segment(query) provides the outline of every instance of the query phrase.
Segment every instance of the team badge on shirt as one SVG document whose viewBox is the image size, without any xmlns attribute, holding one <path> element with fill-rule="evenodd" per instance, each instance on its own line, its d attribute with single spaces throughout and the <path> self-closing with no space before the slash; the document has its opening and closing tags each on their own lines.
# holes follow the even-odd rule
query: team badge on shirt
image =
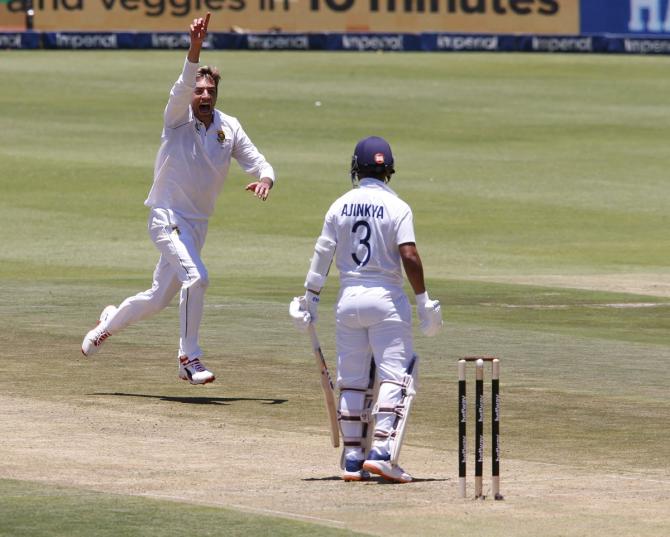
<svg viewBox="0 0 670 537">
<path fill-rule="evenodd" d="M 219 143 L 223 143 L 226 139 L 225 131 L 222 129 L 217 132 L 217 139 Z"/>
</svg>

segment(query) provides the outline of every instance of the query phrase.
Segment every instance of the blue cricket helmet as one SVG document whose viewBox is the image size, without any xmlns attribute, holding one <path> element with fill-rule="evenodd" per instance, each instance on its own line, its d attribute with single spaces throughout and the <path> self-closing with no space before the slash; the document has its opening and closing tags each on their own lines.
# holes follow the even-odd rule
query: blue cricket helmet
<svg viewBox="0 0 670 537">
<path fill-rule="evenodd" d="M 395 173 L 393 155 L 390 146 L 386 140 L 377 136 L 370 136 L 359 141 L 356 146 L 352 157 L 351 168 L 352 181 L 355 181 L 357 175 L 361 175 L 370 174 L 376 176 L 383 175 L 387 182 L 393 173 Z"/>
</svg>

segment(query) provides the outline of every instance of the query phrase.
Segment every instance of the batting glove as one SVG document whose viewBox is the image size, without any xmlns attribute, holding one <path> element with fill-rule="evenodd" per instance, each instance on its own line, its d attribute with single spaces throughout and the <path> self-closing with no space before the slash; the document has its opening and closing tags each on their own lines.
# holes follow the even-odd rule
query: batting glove
<svg viewBox="0 0 670 537">
<path fill-rule="evenodd" d="M 420 323 L 420 328 L 423 334 L 430 337 L 437 335 L 440 331 L 443 325 L 440 302 L 437 300 L 431 300 L 428 296 L 427 292 L 425 292 L 416 296 L 417 306 L 417 312 Z"/>
<path fill-rule="evenodd" d="M 303 332 L 307 330 L 310 320 L 310 315 L 306 307 L 304 296 L 299 297 L 294 297 L 289 306 L 289 313 L 294 325 L 297 330 Z"/>
</svg>

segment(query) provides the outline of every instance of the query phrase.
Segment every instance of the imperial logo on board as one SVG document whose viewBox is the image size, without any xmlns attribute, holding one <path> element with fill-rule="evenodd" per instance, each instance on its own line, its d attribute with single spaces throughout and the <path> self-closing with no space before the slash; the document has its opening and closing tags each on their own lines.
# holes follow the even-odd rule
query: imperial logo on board
<svg viewBox="0 0 670 537">
<path fill-rule="evenodd" d="M 625 39 L 624 44 L 625 51 L 628 53 L 637 54 L 670 54 L 670 40 L 666 39 Z"/>
<path fill-rule="evenodd" d="M 158 49 L 188 49 L 190 44 L 190 38 L 188 33 L 151 33 L 151 47 Z M 211 34 L 206 36 L 203 46 L 204 49 L 209 49 L 213 48 L 213 37 Z"/>
<path fill-rule="evenodd" d="M 290 36 L 276 35 L 269 36 L 255 35 L 248 35 L 247 39 L 249 49 L 256 49 L 266 50 L 277 49 L 290 49 L 305 50 L 309 49 L 309 39 L 307 35 L 294 35 Z"/>
<path fill-rule="evenodd" d="M 15 34 L 0 34 L 0 48 L 5 49 L 16 49 L 21 48 L 22 43 L 21 42 L 21 35 L 17 33 Z"/>
<path fill-rule="evenodd" d="M 112 49 L 118 48 L 117 39 L 117 34 L 76 34 L 56 33 L 56 44 L 57 48 L 85 49 L 89 48 Z"/>
<path fill-rule="evenodd" d="M 404 50 L 404 44 L 403 35 L 399 34 L 395 35 L 352 35 L 344 34 L 342 37 L 342 45 L 344 49 L 365 50 L 396 50 L 400 51 Z"/>
<path fill-rule="evenodd" d="M 151 42 L 152 48 L 167 49 L 177 49 L 188 48 L 190 44 L 190 36 L 187 34 L 171 34 L 151 33 Z"/>
<path fill-rule="evenodd" d="M 593 52 L 592 37 L 532 37 L 532 51 L 557 52 Z"/>
<path fill-rule="evenodd" d="M 496 51 L 498 48 L 498 37 L 493 35 L 489 36 L 445 35 L 439 35 L 437 38 L 437 49 L 442 50 L 469 51 Z"/>
</svg>

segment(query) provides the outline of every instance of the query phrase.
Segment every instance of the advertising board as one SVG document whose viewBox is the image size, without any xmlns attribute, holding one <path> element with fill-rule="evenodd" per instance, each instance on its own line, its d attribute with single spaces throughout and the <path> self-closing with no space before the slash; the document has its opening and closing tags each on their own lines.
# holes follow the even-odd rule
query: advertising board
<svg viewBox="0 0 670 537">
<path fill-rule="evenodd" d="M 212 13 L 211 31 L 296 32 L 419 32 L 431 31 L 452 32 L 574 34 L 579 32 L 579 0 L 31 0 L 35 12 L 34 25 L 35 30 L 118 31 L 128 30 L 147 31 L 183 31 L 192 19 L 208 11 Z M 0 27 L 5 26 L 7 17 L 13 17 L 16 25 L 16 14 L 25 11 L 25 0 L 2 0 L 0 7 Z"/>
</svg>

